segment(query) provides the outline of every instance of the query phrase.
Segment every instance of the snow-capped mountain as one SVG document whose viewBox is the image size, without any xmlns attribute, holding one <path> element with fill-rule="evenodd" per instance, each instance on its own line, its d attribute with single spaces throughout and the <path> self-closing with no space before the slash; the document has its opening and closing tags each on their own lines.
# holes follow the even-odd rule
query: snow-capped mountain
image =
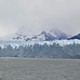
<svg viewBox="0 0 80 80">
<path fill-rule="evenodd" d="M 31 38 L 31 40 L 37 40 L 48 41 L 55 40 L 57 38 L 55 37 L 49 33 L 45 32 L 47 31 L 42 31 L 41 33 Z"/>
<path fill-rule="evenodd" d="M 41 41 L 50 41 L 54 40 L 58 39 L 56 40 L 68 39 L 68 38 L 67 34 L 57 29 L 52 29 L 49 31 L 43 31 L 40 33 L 36 35 L 33 33 L 34 34 L 30 34 L 27 32 L 23 31 L 19 31 L 6 37 L 8 40 L 19 40 L 30 41 L 28 40 L 32 41 L 34 40 Z"/>
<path fill-rule="evenodd" d="M 64 39 L 68 39 L 68 35 L 65 33 L 56 28 L 51 30 L 50 31 L 49 33 L 57 39 L 59 40 Z"/>
<path fill-rule="evenodd" d="M 70 38 L 69 37 L 69 41 L 71 39 L 79 39 L 80 41 L 80 32 L 79 34 L 74 36 Z"/>
<path fill-rule="evenodd" d="M 39 40 L 50 41 L 54 40 L 58 39 L 56 40 L 68 39 L 68 38 L 67 34 L 57 29 L 51 29 L 49 32 L 43 31 L 38 35 L 35 36 L 31 38 L 31 40 L 36 39 L 34 40 Z"/>
</svg>

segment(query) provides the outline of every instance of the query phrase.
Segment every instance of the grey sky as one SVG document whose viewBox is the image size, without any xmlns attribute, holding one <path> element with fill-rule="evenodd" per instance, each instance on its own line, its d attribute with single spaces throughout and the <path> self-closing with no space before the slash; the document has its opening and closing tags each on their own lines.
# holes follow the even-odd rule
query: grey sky
<svg viewBox="0 0 80 80">
<path fill-rule="evenodd" d="M 49 30 L 47 29 L 56 27 L 65 32 L 71 34 L 76 34 L 80 32 L 80 0 L 0 0 L 0 36 L 4 36 L 8 34 L 13 33 L 21 26 L 26 26 L 26 29 L 27 31 L 30 30 L 37 33 L 38 32 L 44 30 Z"/>
</svg>

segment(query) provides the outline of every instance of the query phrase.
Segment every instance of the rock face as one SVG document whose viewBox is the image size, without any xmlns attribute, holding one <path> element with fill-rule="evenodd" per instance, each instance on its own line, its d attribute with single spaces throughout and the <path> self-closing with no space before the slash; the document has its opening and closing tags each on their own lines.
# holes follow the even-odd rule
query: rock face
<svg viewBox="0 0 80 80">
<path fill-rule="evenodd" d="M 80 32 L 79 34 L 74 36 L 70 38 L 69 37 L 69 41 L 71 39 L 79 39 L 80 41 Z"/>
</svg>

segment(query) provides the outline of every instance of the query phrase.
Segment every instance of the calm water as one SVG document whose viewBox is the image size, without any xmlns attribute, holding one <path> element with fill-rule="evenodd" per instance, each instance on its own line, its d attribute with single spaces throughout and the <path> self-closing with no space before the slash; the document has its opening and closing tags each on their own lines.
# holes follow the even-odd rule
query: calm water
<svg viewBox="0 0 80 80">
<path fill-rule="evenodd" d="M 60 59 L 30 59 L 14 58 L 0 58 L 0 80 L 80 80 L 80 60 L 74 60 L 72 59 L 73 60 L 69 60 L 67 59 L 68 60 Z"/>
</svg>

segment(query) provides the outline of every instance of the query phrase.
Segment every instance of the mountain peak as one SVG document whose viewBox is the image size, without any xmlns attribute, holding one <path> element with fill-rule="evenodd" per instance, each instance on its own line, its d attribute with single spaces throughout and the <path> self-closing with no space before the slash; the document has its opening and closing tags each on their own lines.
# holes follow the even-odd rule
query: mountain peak
<svg viewBox="0 0 80 80">
<path fill-rule="evenodd" d="M 42 31 L 41 34 L 46 34 L 46 31 Z"/>
<path fill-rule="evenodd" d="M 38 32 L 36 36 L 35 34 L 31 32 L 31 35 L 30 33 L 29 35 L 30 31 L 25 32 L 27 31 L 25 30 L 24 30 L 19 29 L 21 30 L 17 30 L 19 31 L 15 33 L 9 37 L 9 39 L 16 40 L 26 40 L 24 41 L 32 40 L 30 41 L 35 40 L 39 40 L 37 41 L 41 40 L 46 41 L 51 41 L 57 39 L 59 40 L 64 39 L 68 39 L 67 34 L 63 32 L 56 28 L 55 29 L 51 29 L 51 30 L 47 32 L 46 31 L 42 31 L 41 33 L 38 34 Z M 35 36 L 34 37 L 34 35 L 35 35 Z"/>
<path fill-rule="evenodd" d="M 80 33 L 76 35 L 68 39 L 80 39 Z"/>
<path fill-rule="evenodd" d="M 68 39 L 68 38 L 67 34 L 60 30 L 56 28 L 50 30 L 50 34 L 56 37 L 56 38 L 61 40 L 62 39 Z"/>
</svg>

